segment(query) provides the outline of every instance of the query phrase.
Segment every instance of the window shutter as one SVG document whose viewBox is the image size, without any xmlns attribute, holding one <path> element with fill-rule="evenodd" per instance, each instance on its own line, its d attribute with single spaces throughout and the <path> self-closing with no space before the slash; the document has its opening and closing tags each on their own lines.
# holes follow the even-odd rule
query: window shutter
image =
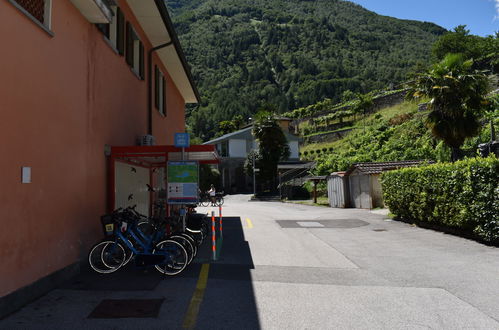
<svg viewBox="0 0 499 330">
<path fill-rule="evenodd" d="M 160 110 L 159 107 L 159 71 L 157 66 L 155 66 L 155 105 L 156 109 Z"/>
<path fill-rule="evenodd" d="M 130 23 L 126 21 L 126 46 L 125 55 L 126 61 L 128 65 L 133 67 L 133 38 L 133 31 Z"/>
<path fill-rule="evenodd" d="M 142 42 L 139 41 L 139 75 L 143 80 L 144 78 L 144 47 L 142 43 Z"/>
<path fill-rule="evenodd" d="M 124 54 L 124 17 L 122 12 L 119 7 L 118 9 L 117 7 L 117 37 L 116 46 L 119 54 L 122 55 Z"/>
<path fill-rule="evenodd" d="M 166 89 L 167 91 L 166 81 L 163 75 L 162 79 L 162 83 L 163 91 L 162 96 L 163 100 L 162 105 L 162 109 L 161 109 L 164 116 L 166 116 L 167 115 L 166 110 L 167 109 L 166 102 Z"/>
</svg>

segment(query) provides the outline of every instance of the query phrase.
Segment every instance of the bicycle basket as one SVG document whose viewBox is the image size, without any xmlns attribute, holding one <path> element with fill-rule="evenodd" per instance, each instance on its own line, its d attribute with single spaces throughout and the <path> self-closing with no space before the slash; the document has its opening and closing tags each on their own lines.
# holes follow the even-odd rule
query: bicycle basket
<svg viewBox="0 0 499 330">
<path fill-rule="evenodd" d="M 113 216 L 109 214 L 101 216 L 101 222 L 103 227 L 104 235 L 106 236 L 110 236 L 114 233 L 115 223 Z"/>
</svg>

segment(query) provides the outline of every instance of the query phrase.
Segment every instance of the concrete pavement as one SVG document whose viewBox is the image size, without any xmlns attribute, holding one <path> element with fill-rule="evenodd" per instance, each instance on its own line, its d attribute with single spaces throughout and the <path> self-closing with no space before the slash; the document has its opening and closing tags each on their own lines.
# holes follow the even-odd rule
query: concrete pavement
<svg viewBox="0 0 499 330">
<path fill-rule="evenodd" d="M 214 263 L 209 261 L 209 244 L 205 245 L 197 263 L 180 276 L 165 279 L 153 270 L 145 272 L 131 268 L 109 275 L 98 275 L 85 270 L 79 277 L 41 298 L 0 322 L 0 329 L 181 329 L 195 297 L 202 297 L 194 318 L 197 329 L 399 329 L 499 329 L 499 249 L 464 239 L 390 220 L 383 214 L 354 209 L 335 209 L 284 203 L 248 202 L 249 195 L 227 196 L 224 206 L 224 239 L 220 259 Z M 123 317 L 111 318 L 109 314 L 101 318 L 92 316 L 103 302 L 118 304 Z M 207 288 L 199 288 L 199 277 L 202 263 L 209 264 Z M 119 303 L 125 300 L 129 307 L 141 302 L 158 309 L 150 311 L 140 304 L 128 311 Z M 209 212 L 216 209 L 207 207 L 197 211 Z M 157 315 L 143 318 L 149 312 Z"/>
</svg>

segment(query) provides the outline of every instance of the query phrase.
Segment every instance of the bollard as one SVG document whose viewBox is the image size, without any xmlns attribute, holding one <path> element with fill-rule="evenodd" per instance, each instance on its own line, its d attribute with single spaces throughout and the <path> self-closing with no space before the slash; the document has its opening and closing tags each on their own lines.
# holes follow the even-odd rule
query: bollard
<svg viewBox="0 0 499 330">
<path fill-rule="evenodd" d="M 223 234 L 222 219 L 222 208 L 223 207 L 219 206 L 219 215 L 220 231 L 220 237 L 223 238 Z"/>
<path fill-rule="evenodd" d="M 215 212 L 213 211 L 211 212 L 212 218 L 212 260 L 216 260 L 216 238 L 215 219 Z"/>
</svg>

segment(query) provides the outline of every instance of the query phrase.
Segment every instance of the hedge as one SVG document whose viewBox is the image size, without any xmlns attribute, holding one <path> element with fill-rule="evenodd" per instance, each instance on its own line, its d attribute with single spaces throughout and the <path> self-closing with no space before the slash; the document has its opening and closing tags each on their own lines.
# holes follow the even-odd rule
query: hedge
<svg viewBox="0 0 499 330">
<path fill-rule="evenodd" d="M 404 220 L 437 227 L 456 229 L 463 233 L 472 235 L 480 240 L 494 244 L 499 243 L 499 159 L 492 156 L 488 158 L 476 158 L 450 163 L 443 163 L 414 168 L 408 168 L 387 172 L 382 175 L 382 186 L 385 203 L 396 217 Z"/>
</svg>

